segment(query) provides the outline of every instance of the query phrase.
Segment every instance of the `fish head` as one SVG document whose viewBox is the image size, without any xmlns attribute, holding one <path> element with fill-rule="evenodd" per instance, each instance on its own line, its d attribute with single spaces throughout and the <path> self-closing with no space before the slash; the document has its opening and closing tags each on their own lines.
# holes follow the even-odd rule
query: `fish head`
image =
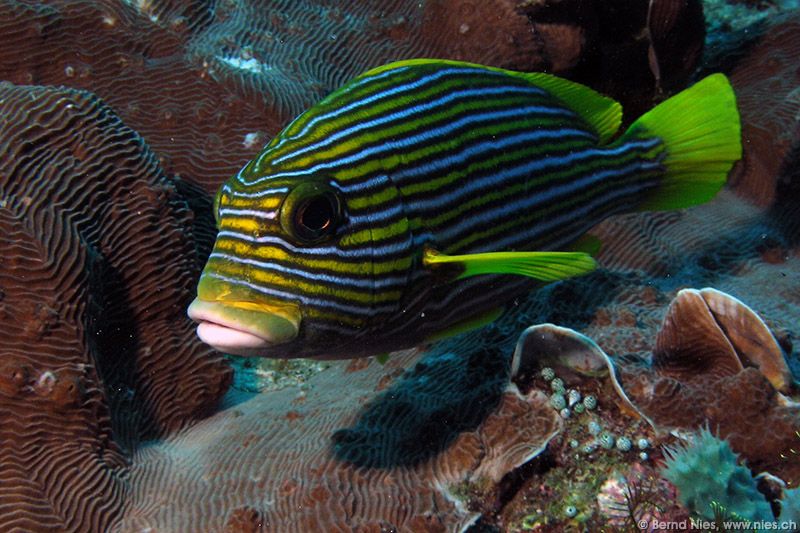
<svg viewBox="0 0 800 533">
<path fill-rule="evenodd" d="M 352 192 L 334 176 L 319 175 L 288 178 L 261 176 L 251 170 L 238 173 L 221 187 L 215 198 L 214 211 L 219 231 L 213 250 L 200 277 L 196 297 L 187 312 L 198 325 L 197 333 L 201 340 L 222 352 L 244 356 L 345 358 L 365 354 L 364 338 L 378 327 L 382 317 L 396 313 L 411 266 L 411 241 L 407 220 L 402 216 L 392 218 L 393 227 L 387 227 L 384 214 L 390 202 L 383 201 L 378 209 L 364 194 Z"/>
</svg>

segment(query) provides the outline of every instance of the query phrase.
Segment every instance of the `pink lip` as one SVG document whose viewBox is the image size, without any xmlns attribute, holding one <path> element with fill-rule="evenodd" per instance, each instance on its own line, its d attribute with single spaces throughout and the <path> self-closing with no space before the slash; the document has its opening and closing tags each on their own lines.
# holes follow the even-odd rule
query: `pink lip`
<svg viewBox="0 0 800 533">
<path fill-rule="evenodd" d="M 219 351 L 232 354 L 249 356 L 258 355 L 268 348 L 288 341 L 296 337 L 300 318 L 281 308 L 259 308 L 252 304 L 222 302 L 202 300 L 198 298 L 189 307 L 187 312 L 190 318 L 198 323 L 197 334 L 199 338 Z"/>
</svg>

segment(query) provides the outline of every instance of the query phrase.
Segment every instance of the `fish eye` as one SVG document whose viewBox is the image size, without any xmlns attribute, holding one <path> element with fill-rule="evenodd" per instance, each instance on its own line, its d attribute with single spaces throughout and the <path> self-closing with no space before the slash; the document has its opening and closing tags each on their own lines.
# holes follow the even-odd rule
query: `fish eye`
<svg viewBox="0 0 800 533">
<path fill-rule="evenodd" d="M 323 241 L 335 233 L 342 220 L 342 206 L 337 192 L 325 184 L 311 182 L 299 185 L 289 193 L 281 209 L 281 224 L 286 232 L 303 244 L 313 244 Z"/>
</svg>

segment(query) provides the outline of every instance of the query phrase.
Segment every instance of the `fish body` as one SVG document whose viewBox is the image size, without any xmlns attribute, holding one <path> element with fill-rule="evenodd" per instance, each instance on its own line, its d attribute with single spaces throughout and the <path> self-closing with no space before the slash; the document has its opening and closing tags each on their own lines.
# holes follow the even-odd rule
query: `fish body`
<svg viewBox="0 0 800 533">
<path fill-rule="evenodd" d="M 738 115 L 728 81 L 720 74 L 706 79 L 693 97 L 682 93 L 646 114 L 613 142 L 622 115 L 619 104 L 583 86 L 545 74 L 525 74 L 466 63 L 436 60 L 409 60 L 380 67 L 358 77 L 295 119 L 219 190 L 214 204 L 219 232 L 189 312 L 202 339 L 224 352 L 275 357 L 359 357 L 414 346 L 490 317 L 508 301 L 544 282 L 591 270 L 586 254 L 568 252 L 588 229 L 609 215 L 647 208 L 662 209 L 697 204 L 714 196 L 740 152 Z M 686 128 L 674 121 L 689 116 Z"/>
</svg>

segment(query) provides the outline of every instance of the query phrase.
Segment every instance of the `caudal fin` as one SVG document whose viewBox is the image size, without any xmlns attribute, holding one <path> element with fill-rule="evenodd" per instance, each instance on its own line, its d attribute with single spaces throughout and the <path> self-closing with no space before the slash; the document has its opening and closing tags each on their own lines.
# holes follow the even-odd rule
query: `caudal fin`
<svg viewBox="0 0 800 533">
<path fill-rule="evenodd" d="M 636 120 L 621 138 L 626 139 L 657 137 L 662 140 L 666 153 L 663 163 L 666 168 L 666 174 L 660 186 L 648 194 L 640 206 L 641 210 L 663 210 L 687 207 L 708 201 L 722 188 L 733 165 L 742 156 L 740 120 L 734 92 L 727 78 L 722 74 L 713 74 L 665 101 Z"/>
</svg>

